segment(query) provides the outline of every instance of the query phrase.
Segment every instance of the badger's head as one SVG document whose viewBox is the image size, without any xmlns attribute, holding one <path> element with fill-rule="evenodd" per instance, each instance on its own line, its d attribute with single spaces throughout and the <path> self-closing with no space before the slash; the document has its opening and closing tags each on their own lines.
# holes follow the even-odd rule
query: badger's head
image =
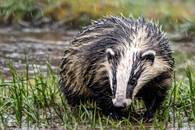
<svg viewBox="0 0 195 130">
<path fill-rule="evenodd" d="M 131 104 L 132 101 L 141 88 L 153 79 L 162 73 L 169 70 L 170 69 L 170 65 L 162 55 L 162 51 L 160 50 L 159 43 L 155 43 L 153 42 L 158 42 L 160 41 L 156 40 L 151 41 L 153 37 L 148 37 L 147 33 L 143 32 L 143 28 L 142 31 L 136 33 L 133 40 L 129 41 L 125 40 L 119 46 L 115 47 L 111 47 L 106 49 L 106 59 L 109 67 L 107 68 L 108 72 L 111 90 L 112 90 L 112 100 L 113 104 L 115 107 L 124 108 Z M 165 44 L 169 44 L 165 37 L 164 40 L 160 42 L 165 42 Z"/>
</svg>

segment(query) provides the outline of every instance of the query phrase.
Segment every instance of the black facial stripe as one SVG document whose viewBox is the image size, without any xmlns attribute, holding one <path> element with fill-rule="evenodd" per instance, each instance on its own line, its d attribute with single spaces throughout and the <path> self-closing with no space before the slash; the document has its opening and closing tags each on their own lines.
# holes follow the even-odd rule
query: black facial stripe
<svg viewBox="0 0 195 130">
<path fill-rule="evenodd" d="M 126 96 L 127 98 L 132 98 L 133 91 L 137 84 L 137 83 L 135 83 L 134 85 L 129 85 L 127 86 L 127 92 L 126 92 Z M 144 68 L 142 68 L 133 76 L 129 80 L 131 80 L 133 77 L 136 77 L 136 80 L 138 80 L 141 74 L 144 71 Z M 136 82 L 137 82 L 137 81 Z"/>
<path fill-rule="evenodd" d="M 132 98 L 133 91 L 137 83 L 136 83 L 144 69 L 143 66 L 143 64 L 140 59 L 140 53 L 134 53 L 133 56 L 133 61 L 132 68 L 130 74 L 130 76 L 127 88 L 126 94 L 126 98 Z M 135 84 L 129 84 L 134 77 L 136 81 L 135 80 Z M 139 70 L 136 72 L 135 74 L 135 70 Z"/>
<path fill-rule="evenodd" d="M 127 88 L 126 94 L 126 98 L 127 98 L 131 99 L 132 97 L 133 90 L 134 88 L 133 87 L 128 85 Z"/>
<path fill-rule="evenodd" d="M 112 79 L 112 83 L 113 95 L 115 97 L 117 85 L 117 78 L 116 80 L 117 69 L 116 65 L 113 65 L 112 72 L 112 77 L 113 75 Z"/>
<path fill-rule="evenodd" d="M 109 64 L 112 64 L 112 69 L 111 67 L 112 71 L 112 80 L 111 78 L 112 82 L 112 89 L 113 99 L 115 97 L 117 86 L 117 67 L 119 62 L 121 58 L 121 55 L 124 55 L 120 53 L 122 53 L 121 51 L 119 54 L 119 52 L 115 50 L 114 53 L 115 51 L 115 55 L 112 59 L 112 62 Z"/>
</svg>

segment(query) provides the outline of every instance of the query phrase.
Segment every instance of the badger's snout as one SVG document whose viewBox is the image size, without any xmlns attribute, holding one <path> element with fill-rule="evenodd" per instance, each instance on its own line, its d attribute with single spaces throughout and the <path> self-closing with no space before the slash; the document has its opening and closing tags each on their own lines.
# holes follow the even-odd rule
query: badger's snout
<svg viewBox="0 0 195 130">
<path fill-rule="evenodd" d="M 115 107 L 123 109 L 130 105 L 132 101 L 131 99 L 119 98 L 115 98 L 113 99 L 112 100 L 113 104 Z"/>
</svg>

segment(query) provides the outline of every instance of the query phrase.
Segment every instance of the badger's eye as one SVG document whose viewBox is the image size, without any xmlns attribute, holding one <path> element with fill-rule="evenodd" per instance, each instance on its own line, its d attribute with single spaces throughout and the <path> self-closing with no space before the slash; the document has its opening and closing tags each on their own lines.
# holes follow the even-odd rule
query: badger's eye
<svg viewBox="0 0 195 130">
<path fill-rule="evenodd" d="M 144 52 L 141 57 L 142 60 L 151 61 L 149 62 L 154 62 L 155 56 L 156 55 L 155 51 L 151 50 Z"/>
<path fill-rule="evenodd" d="M 136 78 L 134 77 L 130 79 L 128 84 L 133 85 L 137 84 L 136 83 Z"/>
<path fill-rule="evenodd" d="M 153 62 L 155 57 L 153 56 L 155 55 L 145 55 L 145 56 L 141 58 L 144 60 L 145 60 Z"/>
</svg>

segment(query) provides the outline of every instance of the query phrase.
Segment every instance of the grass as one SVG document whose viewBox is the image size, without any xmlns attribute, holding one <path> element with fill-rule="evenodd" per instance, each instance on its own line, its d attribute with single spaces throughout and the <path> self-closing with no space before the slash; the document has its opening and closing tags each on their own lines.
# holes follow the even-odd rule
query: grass
<svg viewBox="0 0 195 130">
<path fill-rule="evenodd" d="M 106 129 L 111 128 L 116 130 L 120 127 L 122 129 L 138 129 L 143 130 L 149 127 L 152 129 L 158 128 L 162 130 L 173 127 L 180 128 L 192 127 L 195 128 L 195 68 L 189 67 L 184 68 L 183 65 L 176 69 L 175 76 L 169 95 L 159 111 L 157 113 L 152 124 L 145 124 L 142 120 L 132 119 L 125 119 L 121 121 L 115 121 L 100 114 L 96 104 L 79 105 L 81 106 L 73 112 L 71 111 L 59 89 L 58 76 L 51 68 L 49 64 L 46 76 L 39 72 L 35 72 L 33 76 L 28 75 L 29 66 L 27 61 L 24 73 L 20 73 L 9 63 L 9 67 L 11 75 L 11 79 L 7 79 L 4 75 L 0 73 L 0 129 L 20 127 L 39 127 L 46 128 L 53 127 L 68 129 Z M 175 0 L 176 3 L 166 0 L 167 1 L 142 0 L 138 1 L 120 0 L 107 0 L 103 1 L 95 0 L 79 0 L 75 1 L 65 0 L 39 0 L 39 2 L 32 0 L 2 0 L 0 3 L 0 23 L 3 22 L 18 23 L 22 21 L 38 21 L 43 18 L 49 18 L 57 22 L 63 21 L 64 22 L 74 26 L 81 26 L 89 23 L 90 19 L 95 19 L 100 18 L 106 15 L 120 15 L 121 13 L 125 16 L 133 15 L 133 16 L 137 17 L 142 15 L 148 18 L 158 20 L 166 31 L 174 31 L 188 34 L 195 31 L 195 17 L 193 8 L 195 4 L 194 0 L 189 0 L 184 3 L 178 0 Z M 191 56 L 182 53 L 180 51 L 175 52 L 176 62 L 177 65 L 182 64 L 181 59 L 190 59 Z M 138 111 L 143 107 L 143 103 L 136 101 L 132 104 L 131 109 L 133 112 Z"/>
<path fill-rule="evenodd" d="M 177 51 L 175 54 L 177 67 L 179 66 L 176 70 L 173 84 L 168 96 L 160 111 L 158 111 L 152 124 L 146 124 L 141 120 L 134 119 L 134 121 L 127 119 L 120 121 L 115 121 L 100 114 L 95 104 L 82 105 L 74 112 L 71 111 L 59 89 L 58 76 L 51 68 L 49 64 L 48 65 L 47 75 L 43 75 L 41 72 L 35 73 L 32 77 L 28 75 L 29 66 L 27 61 L 24 73 L 18 73 L 11 63 L 9 65 L 10 71 L 12 78 L 8 80 L 3 74 L 0 74 L 0 129 L 20 127 L 41 127 L 45 128 L 52 127 L 61 127 L 65 129 L 84 129 L 89 128 L 106 129 L 110 128 L 115 129 L 121 128 L 136 129 L 147 129 L 148 126 L 152 129 L 158 128 L 162 130 L 173 127 L 191 127 L 195 128 L 195 68 L 184 68 L 181 59 L 190 59 L 193 55 L 187 55 L 182 53 L 182 51 Z M 95 19 L 100 18 L 106 15 L 120 15 L 121 13 L 125 16 L 132 15 L 136 17 L 140 16 L 144 16 L 148 18 L 157 20 L 163 27 L 167 31 L 175 31 L 189 35 L 189 33 L 195 32 L 195 17 L 193 8 L 195 4 L 194 0 L 189 0 L 184 3 L 178 0 L 175 0 L 176 3 L 166 0 L 167 1 L 142 0 L 138 1 L 120 0 L 107 0 L 103 1 L 95 0 L 79 0 L 75 1 L 63 0 L 39 0 L 39 2 L 32 0 L 2 0 L 0 3 L 0 24 L 1 21 L 13 23 L 18 23 L 21 21 L 38 21 L 41 19 L 46 17 L 51 19 L 56 22 L 63 21 L 69 25 L 78 26 L 82 26 L 89 23 L 90 19 Z M 143 103 L 137 101 L 131 105 L 132 112 L 137 111 L 143 108 Z"/>
<path fill-rule="evenodd" d="M 3 0 L 1 1 L 0 2 L 0 19 L 1 21 L 14 22 L 21 21 L 19 20 L 29 18 L 33 16 L 33 11 L 36 9 L 35 2 L 34 0 L 17 0 L 19 1 L 11 0 Z"/>
<path fill-rule="evenodd" d="M 172 127 L 188 127 L 195 123 L 195 69 L 190 67 L 186 68 L 185 72 L 187 73 L 183 76 L 183 80 L 177 80 L 175 77 L 170 93 L 160 111 L 158 111 L 156 115 L 152 124 L 146 124 L 141 120 L 134 119 L 134 121 L 127 119 L 120 121 L 115 121 L 109 118 L 102 115 L 98 111 L 95 104 L 79 105 L 81 106 L 72 113 L 70 109 L 65 100 L 63 96 L 59 90 L 58 77 L 55 72 L 54 73 L 48 63 L 48 68 L 47 75 L 43 75 L 40 73 L 36 73 L 31 77 L 29 79 L 28 70 L 28 63 L 26 66 L 26 71 L 22 74 L 17 72 L 15 68 L 10 63 L 9 66 L 12 77 L 10 80 L 6 80 L 6 78 L 1 75 L 0 82 L 0 128 L 5 129 L 5 128 L 26 127 L 37 127 L 48 128 L 53 127 L 68 129 L 91 129 L 95 128 L 100 129 L 106 129 L 111 128 L 116 129 L 120 128 L 137 129 L 147 129 L 148 126 L 153 129 L 158 128 L 163 130 Z M 131 106 L 133 111 L 135 111 L 143 107 L 142 102 L 137 101 Z M 175 75 L 177 78 L 177 73 Z"/>
<path fill-rule="evenodd" d="M 159 1 L 149 0 L 141 0 L 137 1 L 129 0 L 75 0 L 72 1 L 68 0 L 41 0 L 37 1 L 33 0 L 2 0 L 0 3 L 0 21 L 2 21 L 14 24 L 19 23 L 22 21 L 33 22 L 34 24 L 39 23 L 43 23 L 44 21 L 43 18 L 47 18 L 50 21 L 61 22 L 65 22 L 69 26 L 73 26 L 80 27 L 89 23 L 91 19 L 95 19 L 100 18 L 107 15 L 122 15 L 127 16 L 132 15 L 136 17 L 143 16 L 150 19 L 153 19 L 161 24 L 166 31 L 180 30 L 194 32 L 195 12 L 193 9 L 195 2 L 192 0 L 188 0 L 184 2 L 179 0 L 170 1 L 170 0 Z M 39 21 L 43 20 L 42 22 Z"/>
</svg>

